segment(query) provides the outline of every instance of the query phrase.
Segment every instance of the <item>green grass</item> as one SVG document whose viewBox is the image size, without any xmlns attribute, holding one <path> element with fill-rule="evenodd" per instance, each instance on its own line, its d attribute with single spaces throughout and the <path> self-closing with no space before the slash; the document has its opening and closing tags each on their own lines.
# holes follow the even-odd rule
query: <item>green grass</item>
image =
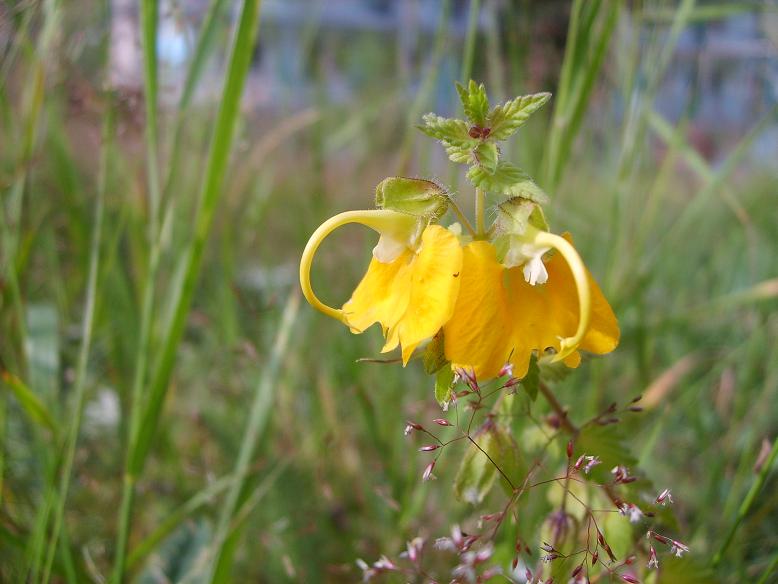
<svg viewBox="0 0 778 584">
<path fill-rule="evenodd" d="M 356 361 L 381 350 L 377 330 L 357 336 L 298 302 L 295 266 L 307 237 L 322 220 L 341 210 L 370 207 L 375 184 L 396 172 L 451 178 L 466 209 L 471 195 L 431 140 L 407 130 L 454 90 L 440 85 L 441 72 L 486 81 L 499 98 L 548 89 L 556 95 L 508 150 L 553 196 L 548 212 L 554 231 L 569 230 L 619 316 L 623 340 L 614 355 L 592 360 L 553 387 L 578 424 L 614 401 L 643 393 L 650 407 L 625 427 L 631 452 L 653 485 L 674 489 L 675 535 L 692 546 L 691 566 L 716 568 L 700 581 L 771 583 L 776 576 L 778 504 L 775 468 L 753 469 L 765 441 L 775 458 L 778 388 L 778 216 L 774 213 L 776 174 L 772 160 L 753 160 L 751 147 L 778 119 L 775 107 L 725 144 L 721 161 L 712 166 L 692 142 L 693 109 L 675 125 L 662 116 L 658 93 L 682 30 L 769 9 L 757 3 L 645 2 L 628 7 L 609 2 L 574 2 L 559 70 L 547 64 L 556 86 L 533 86 L 530 44 L 502 21 L 491 39 L 476 33 L 473 13 L 493 8 L 473 1 L 464 40 L 443 26 L 422 40 L 411 72 L 396 71 L 394 59 L 381 59 L 388 37 L 364 32 L 346 37 L 321 27 L 315 14 L 306 26 L 301 67 L 313 86 L 304 110 L 268 114 L 241 107 L 256 36 L 265 48 L 282 40 L 276 27 L 259 25 L 260 2 L 248 0 L 228 19 L 228 3 L 216 1 L 198 26 L 178 101 L 165 93 L 170 72 L 154 57 L 160 7 L 153 0 L 141 3 L 141 93 L 107 86 L 110 9 L 47 1 L 5 10 L 10 38 L 0 49 L 0 489 L 0 580 L 11 582 L 157 581 L 161 572 L 174 582 L 357 581 L 356 559 L 398 554 L 419 531 L 433 539 L 505 502 L 496 491 L 478 510 L 453 498 L 452 486 L 463 449 L 443 454 L 432 483 L 419 480 L 428 458 L 416 453 L 420 438 L 402 436 L 406 418 L 425 422 L 439 416 L 431 382 L 416 361 L 405 367 Z M 373 243 L 369 235 L 351 226 L 322 245 L 313 284 L 328 304 L 343 303 L 363 272 Z M 332 102 L 327 95 L 329 58 L 358 71 L 349 102 Z M 539 27 L 546 12 L 530 3 L 510 7 L 523 31 Z M 115 398 L 119 416 L 95 419 L 96 406 Z M 667 569 L 660 582 L 694 582 Z M 497 556 L 510 558 L 514 541 L 500 541 Z M 607 104 L 630 104 L 623 116 L 610 116 Z M 549 412 L 541 398 L 533 408 L 540 419 Z M 539 511 L 550 503 L 539 494 L 532 502 Z M 516 427 L 528 441 L 532 428 Z"/>
</svg>

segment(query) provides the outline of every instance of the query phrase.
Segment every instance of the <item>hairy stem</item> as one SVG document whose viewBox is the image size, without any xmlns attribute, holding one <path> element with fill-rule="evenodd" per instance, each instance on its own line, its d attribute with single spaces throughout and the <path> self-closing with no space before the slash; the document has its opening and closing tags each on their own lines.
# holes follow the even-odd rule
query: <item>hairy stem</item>
<svg viewBox="0 0 778 584">
<path fill-rule="evenodd" d="M 484 217 L 485 195 L 482 189 L 476 187 L 475 194 L 475 205 L 476 227 L 476 237 L 481 238 L 485 237 Z"/>
</svg>

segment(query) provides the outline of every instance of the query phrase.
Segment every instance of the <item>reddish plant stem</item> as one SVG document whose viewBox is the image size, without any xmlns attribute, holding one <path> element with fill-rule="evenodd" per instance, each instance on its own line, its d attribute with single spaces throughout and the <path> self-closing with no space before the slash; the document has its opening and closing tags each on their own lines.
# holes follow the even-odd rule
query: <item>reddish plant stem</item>
<svg viewBox="0 0 778 584">
<path fill-rule="evenodd" d="M 548 403 L 557 415 L 562 428 L 567 432 L 575 437 L 580 430 L 570 421 L 566 410 L 557 399 L 553 392 L 546 384 L 541 382 L 539 385 L 539 389 Z"/>
</svg>

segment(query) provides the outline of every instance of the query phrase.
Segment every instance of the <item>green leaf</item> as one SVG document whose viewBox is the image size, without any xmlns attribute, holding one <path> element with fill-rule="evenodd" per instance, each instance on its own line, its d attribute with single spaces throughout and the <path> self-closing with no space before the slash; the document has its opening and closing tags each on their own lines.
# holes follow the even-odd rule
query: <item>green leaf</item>
<svg viewBox="0 0 778 584">
<path fill-rule="evenodd" d="M 441 330 L 435 335 L 427 346 L 423 355 L 423 361 L 425 372 L 430 375 L 435 373 L 448 363 L 444 353 L 443 331 Z"/>
<path fill-rule="evenodd" d="M 517 444 L 506 427 L 489 420 L 473 438 L 476 444 L 471 443 L 463 459 L 455 480 L 454 489 L 456 498 L 474 504 L 482 502 L 500 476 L 502 486 L 510 493 L 524 475 Z M 506 476 L 513 484 L 507 483 Z"/>
<path fill-rule="evenodd" d="M 493 173 L 489 173 L 484 167 L 474 166 L 468 170 L 467 176 L 474 186 L 489 192 L 528 199 L 539 204 L 545 204 L 549 201 L 548 197 L 538 185 L 534 182 L 530 176 L 515 166 L 505 161 L 500 161 Z"/>
<path fill-rule="evenodd" d="M 403 177 L 387 177 L 376 188 L 376 207 L 393 210 L 428 219 L 436 220 L 444 215 L 448 207 L 449 198 L 445 190 L 434 182 L 429 180 Z"/>
<path fill-rule="evenodd" d="M 451 367 L 444 367 L 439 369 L 436 376 L 435 385 L 435 398 L 441 406 L 450 400 L 449 398 L 454 376 L 454 374 Z"/>
<path fill-rule="evenodd" d="M 470 137 L 468 124 L 462 120 L 442 117 L 432 113 L 428 113 L 423 116 L 424 126 L 417 126 L 422 132 L 435 139 L 442 141 L 445 146 L 457 146 L 469 149 L 475 148 L 479 141 Z"/>
<path fill-rule="evenodd" d="M 470 164 L 473 153 L 472 147 L 468 146 L 452 145 L 444 143 L 447 155 L 452 162 L 463 164 Z"/>
<path fill-rule="evenodd" d="M 528 372 L 527 373 L 521 382 L 522 387 L 526 390 L 532 401 L 536 400 L 538 393 L 540 381 L 540 370 L 537 363 L 537 359 L 533 354 L 530 359 Z"/>
<path fill-rule="evenodd" d="M 490 130 L 489 138 L 497 141 L 506 139 L 528 120 L 530 116 L 547 102 L 552 97 L 550 93 L 545 92 L 518 97 L 501 105 L 496 106 L 489 114 L 486 123 Z"/>
<path fill-rule="evenodd" d="M 496 144 L 488 142 L 480 142 L 472 152 L 473 163 L 477 165 L 490 174 L 494 173 L 497 167 L 499 154 Z"/>
<path fill-rule="evenodd" d="M 473 444 L 470 444 L 461 464 L 455 480 L 454 487 L 455 496 L 460 500 L 474 504 L 481 503 L 495 483 L 498 473 L 495 466 L 483 452 L 489 453 L 495 449 L 494 432 L 486 431 L 474 438 L 480 449 Z"/>
<path fill-rule="evenodd" d="M 487 117 L 489 110 L 489 103 L 484 84 L 477 85 L 475 81 L 471 80 L 466 88 L 461 83 L 456 83 L 456 88 L 463 106 L 465 114 L 472 123 L 477 126 L 484 127 L 487 121 Z"/>
</svg>

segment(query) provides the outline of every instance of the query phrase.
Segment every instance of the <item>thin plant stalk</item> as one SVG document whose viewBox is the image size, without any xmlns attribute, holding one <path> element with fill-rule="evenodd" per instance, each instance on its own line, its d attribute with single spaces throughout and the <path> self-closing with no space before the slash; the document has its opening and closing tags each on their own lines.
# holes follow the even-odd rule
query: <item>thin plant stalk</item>
<svg viewBox="0 0 778 584">
<path fill-rule="evenodd" d="M 92 236 L 86 294 L 86 300 L 81 330 L 81 344 L 78 357 L 74 393 L 72 417 L 66 441 L 57 496 L 54 510 L 53 523 L 42 579 L 44 584 L 49 582 L 63 520 L 75 455 L 76 446 L 79 434 L 85 398 L 87 367 L 90 352 L 97 295 L 101 240 L 109 149 L 113 123 L 113 109 L 109 100 L 103 122 L 103 142 L 94 215 L 94 226 Z"/>
<path fill-rule="evenodd" d="M 485 221 L 484 217 L 485 213 L 485 195 L 483 190 L 479 188 L 475 188 L 475 207 L 476 229 L 476 233 L 478 237 L 483 237 L 485 233 Z"/>
<path fill-rule="evenodd" d="M 300 295 L 294 292 L 290 297 L 286 304 L 268 362 L 264 369 L 256 390 L 233 474 L 240 479 L 231 485 L 221 509 L 214 539 L 215 552 L 208 579 L 212 583 L 217 582 L 217 575 L 225 569 L 221 566 L 223 562 L 224 548 L 230 534 L 230 526 L 239 504 L 239 499 L 245 483 L 250 463 L 256 449 L 258 440 L 265 427 L 271 410 L 275 386 L 281 362 L 285 354 L 292 329 L 299 309 Z"/>
<path fill-rule="evenodd" d="M 743 520 L 748 514 L 758 495 L 765 483 L 775 461 L 778 456 L 778 437 L 774 440 L 772 448 L 761 468 L 754 482 L 745 497 L 739 509 L 732 525 L 728 531 L 721 546 L 713 558 L 712 565 L 715 568 L 719 565 Z"/>
<path fill-rule="evenodd" d="M 142 38 L 144 66 L 144 90 L 146 110 L 145 133 L 147 160 L 147 185 L 149 196 L 150 219 L 148 228 L 149 262 L 142 293 L 140 327 L 130 399 L 130 418 L 127 445 L 129 453 L 137 441 L 140 430 L 143 387 L 147 372 L 151 338 L 151 326 L 154 310 L 154 299 L 160 254 L 159 210 L 160 200 L 157 155 L 158 139 L 157 120 L 157 77 L 156 46 L 158 19 L 158 6 L 156 0 L 142 0 L 141 5 Z M 126 469 L 122 485 L 122 498 L 120 503 L 113 578 L 115 582 L 120 582 L 125 568 L 127 548 L 134 495 L 134 483 Z M 129 466 L 129 455 L 125 463 Z"/>
</svg>

